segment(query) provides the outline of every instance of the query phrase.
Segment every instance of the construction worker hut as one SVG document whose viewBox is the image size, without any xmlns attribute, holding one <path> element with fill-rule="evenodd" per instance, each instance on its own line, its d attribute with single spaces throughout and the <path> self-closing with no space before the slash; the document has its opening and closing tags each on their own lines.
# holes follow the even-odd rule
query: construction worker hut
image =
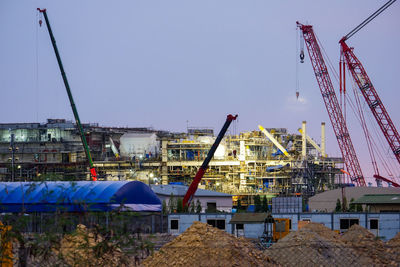
<svg viewBox="0 0 400 267">
<path fill-rule="evenodd" d="M 4 223 L 15 224 L 15 221 L 24 218 L 27 232 L 41 232 L 55 225 L 59 226 L 61 231 L 71 231 L 79 222 L 88 226 L 95 225 L 110 227 L 122 226 L 128 231 L 154 232 L 161 230 L 162 220 L 162 203 L 148 185 L 138 181 L 101 181 L 94 182 L 88 181 L 64 182 L 59 181 L 55 182 L 8 182 L 0 183 L 0 205 L 1 219 Z"/>
</svg>

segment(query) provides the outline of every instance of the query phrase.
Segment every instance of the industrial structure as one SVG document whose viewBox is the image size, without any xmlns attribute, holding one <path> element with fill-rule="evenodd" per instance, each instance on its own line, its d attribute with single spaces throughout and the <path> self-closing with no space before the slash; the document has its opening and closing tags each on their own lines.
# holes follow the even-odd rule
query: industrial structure
<svg viewBox="0 0 400 267">
<path fill-rule="evenodd" d="M 342 175 L 343 162 L 341 158 L 327 157 L 325 149 L 325 123 L 321 124 L 321 146 L 306 134 L 306 122 L 302 123 L 301 133 L 290 133 L 284 128 L 264 128 L 260 126 L 261 131 L 242 132 L 236 135 L 226 135 L 218 147 L 198 188 L 219 191 L 233 195 L 234 206 L 239 198 L 242 205 L 251 204 L 253 195 L 264 195 L 269 199 L 278 195 L 301 195 L 307 197 L 321 191 L 334 188 L 343 183 Z M 82 124 L 100 180 L 139 180 L 148 184 L 176 184 L 189 185 L 206 157 L 215 139 L 212 129 L 200 129 L 190 128 L 187 133 L 174 133 L 146 128 L 119 128 L 101 127 L 97 124 Z M 15 181 L 46 180 L 89 180 L 90 176 L 84 151 L 79 134 L 73 122 L 60 119 L 50 119 L 45 123 L 16 123 L 0 124 L 0 173 L 2 181 L 10 181 L 13 172 Z M 11 135 L 15 136 L 14 145 L 16 149 L 10 149 Z"/>
</svg>

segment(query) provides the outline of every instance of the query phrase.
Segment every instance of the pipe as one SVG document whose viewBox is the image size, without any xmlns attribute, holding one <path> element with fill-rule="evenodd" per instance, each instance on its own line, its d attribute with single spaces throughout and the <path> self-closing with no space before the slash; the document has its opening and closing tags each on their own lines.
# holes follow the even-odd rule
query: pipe
<svg viewBox="0 0 400 267">
<path fill-rule="evenodd" d="M 306 121 L 303 121 L 302 124 L 302 133 L 301 131 L 302 137 L 302 155 L 303 159 L 306 158 L 306 151 L 307 153 L 306 146 Z"/>
<path fill-rule="evenodd" d="M 289 154 L 285 148 L 268 132 L 263 126 L 259 125 L 258 124 L 259 129 L 266 135 L 268 139 L 270 139 L 273 144 L 280 150 L 284 153 L 284 155 L 288 157 L 289 158 L 291 158 Z"/>
<path fill-rule="evenodd" d="M 326 144 L 325 127 L 325 122 L 322 122 L 321 125 L 321 151 L 322 157 L 327 157 L 326 150 Z"/>
</svg>

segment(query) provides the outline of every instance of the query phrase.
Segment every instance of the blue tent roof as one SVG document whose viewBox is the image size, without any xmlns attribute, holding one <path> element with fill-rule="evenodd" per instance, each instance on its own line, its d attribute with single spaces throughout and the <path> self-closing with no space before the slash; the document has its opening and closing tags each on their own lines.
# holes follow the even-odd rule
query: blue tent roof
<svg viewBox="0 0 400 267">
<path fill-rule="evenodd" d="M 123 210 L 140 211 L 161 211 L 162 207 L 161 201 L 147 185 L 138 181 L 105 181 L 103 182 L 80 181 L 76 182 L 6 182 L 0 183 L 0 212 L 51 212 L 57 209 L 70 212 L 85 211 L 109 211 L 119 208 L 123 205 Z"/>
</svg>

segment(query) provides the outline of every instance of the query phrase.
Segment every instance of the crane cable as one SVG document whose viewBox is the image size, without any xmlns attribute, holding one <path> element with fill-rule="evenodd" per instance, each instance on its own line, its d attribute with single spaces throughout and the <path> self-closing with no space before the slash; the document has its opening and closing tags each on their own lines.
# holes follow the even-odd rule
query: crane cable
<svg viewBox="0 0 400 267">
<path fill-rule="evenodd" d="M 35 23 L 36 27 L 35 26 L 36 32 L 36 40 L 35 54 L 36 52 L 35 59 L 35 71 L 34 69 L 35 75 L 35 94 L 36 114 L 36 122 L 39 122 L 39 105 L 38 101 L 39 97 L 39 53 L 38 34 L 38 26 L 37 22 L 39 19 L 41 15 L 39 12 L 37 12 L 36 17 Z"/>
<path fill-rule="evenodd" d="M 397 0 L 389 0 L 389 1 L 371 15 L 360 24 L 351 31 L 341 39 L 345 41 L 351 37 L 365 26 L 376 17 L 385 10 Z"/>
<path fill-rule="evenodd" d="M 296 28 L 296 53 L 295 57 L 296 67 L 295 90 L 296 100 L 298 100 L 300 92 L 299 91 L 299 67 L 297 55 L 299 54 L 299 34 L 301 39 L 301 30 L 300 32 L 297 26 Z M 302 60 L 301 57 L 300 59 Z M 304 62 L 303 60 L 302 63 Z"/>
</svg>

